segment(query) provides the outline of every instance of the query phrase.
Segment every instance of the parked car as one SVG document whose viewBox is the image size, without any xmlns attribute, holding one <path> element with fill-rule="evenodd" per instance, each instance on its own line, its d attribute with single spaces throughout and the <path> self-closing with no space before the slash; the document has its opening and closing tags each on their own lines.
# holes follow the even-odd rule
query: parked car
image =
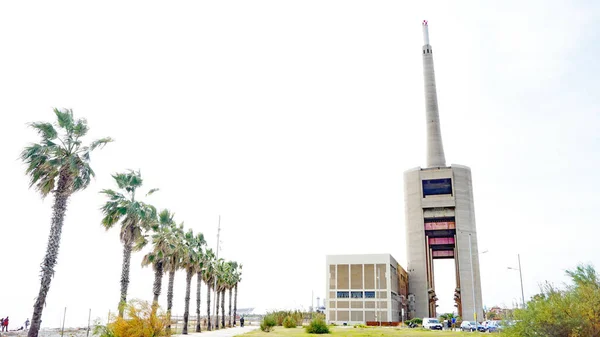
<svg viewBox="0 0 600 337">
<path fill-rule="evenodd" d="M 486 332 L 498 332 L 502 331 L 504 327 L 503 327 L 501 322 L 499 321 L 487 321 Z"/>
<path fill-rule="evenodd" d="M 427 329 L 438 330 L 442 330 L 442 325 L 437 318 L 423 318 L 423 327 Z"/>
<path fill-rule="evenodd" d="M 476 330 L 477 329 L 477 325 L 475 321 L 463 321 L 460 327 L 461 331 L 470 331 L 472 332 Z"/>
</svg>

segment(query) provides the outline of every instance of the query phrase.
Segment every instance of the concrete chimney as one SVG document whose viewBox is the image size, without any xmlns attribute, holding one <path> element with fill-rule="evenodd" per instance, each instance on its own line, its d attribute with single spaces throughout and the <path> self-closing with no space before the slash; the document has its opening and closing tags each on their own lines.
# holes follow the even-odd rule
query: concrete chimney
<svg viewBox="0 0 600 337">
<path fill-rule="evenodd" d="M 432 52 L 432 48 L 429 42 L 428 23 L 425 19 L 423 22 L 423 29 L 424 43 L 422 52 L 423 54 L 423 65 L 425 94 L 426 116 L 427 138 L 427 167 L 446 167 L 445 156 L 442 141 L 436 88 L 434 66 Z"/>
</svg>

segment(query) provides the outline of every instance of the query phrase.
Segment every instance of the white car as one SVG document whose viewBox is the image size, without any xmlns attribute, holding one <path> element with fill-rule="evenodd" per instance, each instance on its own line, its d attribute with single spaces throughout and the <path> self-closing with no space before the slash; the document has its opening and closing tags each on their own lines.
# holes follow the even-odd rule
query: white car
<svg viewBox="0 0 600 337">
<path fill-rule="evenodd" d="M 463 321 L 460 327 L 461 331 L 476 331 L 478 323 L 477 325 L 475 321 Z"/>
<path fill-rule="evenodd" d="M 423 318 L 423 328 L 435 330 L 442 330 L 442 325 L 437 318 Z"/>
</svg>

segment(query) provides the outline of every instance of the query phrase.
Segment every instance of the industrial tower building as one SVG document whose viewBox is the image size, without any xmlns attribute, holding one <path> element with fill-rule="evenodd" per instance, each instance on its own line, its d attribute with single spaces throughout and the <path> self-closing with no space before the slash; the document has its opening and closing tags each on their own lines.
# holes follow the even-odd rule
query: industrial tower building
<svg viewBox="0 0 600 337">
<path fill-rule="evenodd" d="M 454 297 L 459 315 L 466 320 L 476 319 L 475 314 L 482 315 L 482 301 L 472 183 L 470 168 L 462 165 L 446 165 L 441 135 L 436 89 L 432 47 L 429 43 L 428 24 L 425 20 L 423 24 L 424 45 L 422 49 L 426 110 L 427 140 L 427 167 L 410 169 L 404 173 L 404 185 L 406 229 L 409 284 L 408 309 L 410 317 L 437 317 L 436 306 L 437 297 L 435 291 L 433 259 L 455 259 L 455 268 L 456 288 Z"/>
</svg>

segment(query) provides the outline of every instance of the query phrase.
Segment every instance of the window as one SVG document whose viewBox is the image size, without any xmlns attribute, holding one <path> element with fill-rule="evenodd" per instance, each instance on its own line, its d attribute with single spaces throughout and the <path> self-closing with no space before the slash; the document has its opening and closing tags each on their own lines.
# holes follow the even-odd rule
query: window
<svg viewBox="0 0 600 337">
<path fill-rule="evenodd" d="M 373 291 L 365 291 L 365 298 L 375 298 L 375 292 Z"/>
<path fill-rule="evenodd" d="M 451 178 L 445 178 L 441 179 L 422 180 L 423 193 L 423 197 L 430 195 L 452 195 L 452 187 Z"/>
<path fill-rule="evenodd" d="M 351 298 L 363 298 L 363 292 L 361 291 L 351 291 Z"/>
<path fill-rule="evenodd" d="M 349 292 L 347 291 L 338 291 L 337 294 L 337 298 L 349 298 Z"/>
</svg>

